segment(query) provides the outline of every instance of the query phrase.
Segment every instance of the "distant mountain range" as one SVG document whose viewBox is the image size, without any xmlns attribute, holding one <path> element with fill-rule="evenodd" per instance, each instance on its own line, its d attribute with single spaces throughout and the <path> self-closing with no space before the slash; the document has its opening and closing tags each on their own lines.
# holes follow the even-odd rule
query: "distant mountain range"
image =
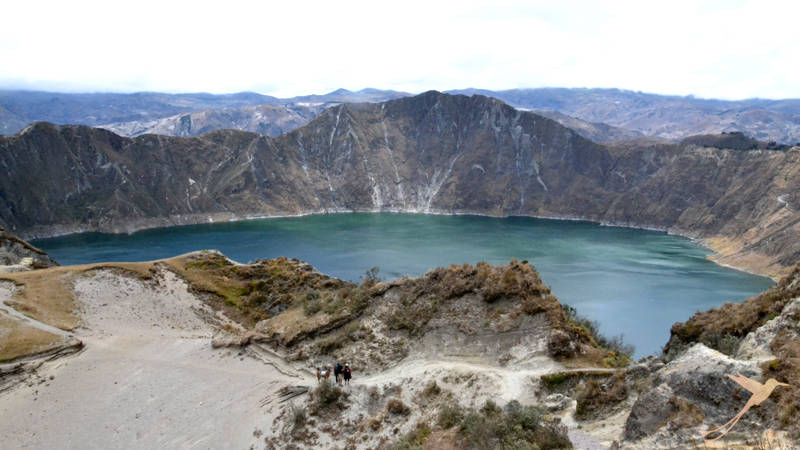
<svg viewBox="0 0 800 450">
<path fill-rule="evenodd" d="M 676 140 L 693 135 L 740 131 L 757 139 L 789 144 L 800 142 L 800 99 L 775 100 L 755 99 L 732 101 L 652 94 L 615 89 L 588 89 L 540 88 L 497 91 L 477 89 L 454 90 L 447 93 L 480 94 L 497 98 L 515 107 L 539 110 L 552 110 L 590 122 L 597 122 L 639 132 L 647 136 Z"/>
<path fill-rule="evenodd" d="M 194 136 L 217 129 L 235 129 L 276 136 L 307 123 L 325 109 L 343 103 L 380 102 L 412 95 L 404 92 L 374 89 L 364 89 L 356 92 L 341 89 L 322 95 L 309 95 L 282 99 L 254 93 L 242 93 L 225 95 L 140 93 L 130 94 L 68 94 L 26 91 L 0 91 L 0 134 L 11 134 L 36 121 L 46 121 L 58 124 L 78 124 L 103 127 L 122 135 L 160 134 L 176 136 Z M 760 140 L 789 144 L 800 142 L 800 100 L 768 100 L 758 99 L 731 101 L 660 95 L 613 89 L 538 88 L 497 91 L 470 89 L 446 91 L 455 94 L 478 94 L 499 99 L 519 109 L 531 110 L 551 118 L 596 142 L 610 142 L 646 137 L 651 137 L 676 141 L 692 135 L 739 131 Z"/>
<path fill-rule="evenodd" d="M 276 135 L 306 123 L 323 109 L 342 103 L 378 102 L 411 95 L 407 93 L 367 88 L 356 92 L 340 89 L 324 95 L 309 95 L 283 99 L 249 92 L 220 95 L 202 93 L 190 94 L 137 93 L 129 94 L 101 93 L 78 94 L 29 91 L 0 90 L 0 134 L 12 134 L 32 123 L 42 121 L 58 124 L 102 126 L 128 136 L 150 133 L 180 136 L 192 136 L 216 129 L 238 129 L 272 135 Z"/>
</svg>

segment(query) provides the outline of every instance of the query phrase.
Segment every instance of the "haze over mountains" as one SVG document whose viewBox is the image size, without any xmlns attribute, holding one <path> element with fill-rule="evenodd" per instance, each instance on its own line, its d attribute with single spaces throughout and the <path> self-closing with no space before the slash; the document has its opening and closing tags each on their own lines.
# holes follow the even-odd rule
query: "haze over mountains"
<svg viewBox="0 0 800 450">
<path fill-rule="evenodd" d="M 342 103 L 379 102 L 411 95 L 403 92 L 367 89 L 355 92 L 340 89 L 324 95 L 309 95 L 283 99 L 252 93 L 242 93 L 225 95 L 140 93 L 132 94 L 68 94 L 24 91 L 0 91 L 0 134 L 11 134 L 36 121 L 46 121 L 58 124 L 78 124 L 104 127 L 124 136 L 135 136 L 148 133 L 178 136 L 194 136 L 217 129 L 235 129 L 276 136 L 306 123 L 326 108 Z M 573 129 L 583 136 L 598 142 L 613 142 L 646 136 L 670 140 L 679 140 L 691 135 L 739 131 L 761 140 L 790 144 L 800 141 L 800 100 L 770 100 L 758 99 L 731 101 L 660 95 L 614 89 L 587 89 L 539 88 L 496 91 L 476 89 L 452 90 L 447 93 L 479 94 L 500 99 L 516 108 L 537 111 Z"/>
<path fill-rule="evenodd" d="M 0 141 L 0 224 L 26 237 L 81 231 L 127 232 L 142 228 L 260 216 L 345 211 L 383 211 L 469 213 L 578 218 L 621 225 L 652 227 L 706 239 L 723 261 L 764 273 L 781 273 L 800 257 L 800 215 L 797 211 L 800 150 L 728 150 L 696 145 L 630 141 L 613 145 L 597 144 L 545 117 L 513 108 L 497 100 L 482 96 L 447 95 L 434 91 L 381 103 L 344 104 L 327 109 L 308 124 L 276 138 L 235 130 L 216 131 L 192 138 L 147 135 L 129 139 L 101 129 L 39 123 Z"/>
</svg>

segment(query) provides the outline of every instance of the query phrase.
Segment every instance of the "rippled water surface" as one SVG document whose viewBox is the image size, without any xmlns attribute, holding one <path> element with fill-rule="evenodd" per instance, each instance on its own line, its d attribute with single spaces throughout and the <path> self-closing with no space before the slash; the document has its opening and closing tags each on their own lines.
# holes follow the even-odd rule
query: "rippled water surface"
<svg viewBox="0 0 800 450">
<path fill-rule="evenodd" d="M 636 345 L 637 356 L 658 352 L 667 339 L 673 322 L 686 320 L 692 313 L 731 301 L 740 301 L 771 286 L 772 280 L 719 266 L 705 259 L 708 251 L 693 244 L 690 240 L 657 232 L 601 226 L 592 223 L 525 218 L 491 218 L 475 216 L 441 216 L 398 214 L 335 214 L 189 226 L 150 230 L 128 235 L 114 235 L 91 233 L 34 241 L 62 265 L 104 261 L 137 261 L 164 258 L 199 249 L 217 248 L 233 259 L 245 262 L 260 258 L 287 256 L 306 260 L 323 272 L 342 278 L 356 280 L 370 267 L 379 266 L 384 279 L 421 274 L 437 266 L 485 261 L 495 264 L 505 263 L 512 258 L 531 261 L 560 300 L 575 307 L 580 313 L 599 322 L 601 331 L 608 335 L 624 334 L 627 341 Z"/>
</svg>

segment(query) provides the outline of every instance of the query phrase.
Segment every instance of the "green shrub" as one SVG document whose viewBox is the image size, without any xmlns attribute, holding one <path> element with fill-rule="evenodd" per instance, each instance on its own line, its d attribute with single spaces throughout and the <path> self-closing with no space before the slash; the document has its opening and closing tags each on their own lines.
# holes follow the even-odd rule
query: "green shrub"
<svg viewBox="0 0 800 450">
<path fill-rule="evenodd" d="M 303 298 L 303 305 L 305 314 L 308 316 L 314 315 L 322 309 L 322 305 L 320 296 L 319 291 L 313 290 L 308 292 L 307 292 Z"/>
<path fill-rule="evenodd" d="M 314 391 L 313 394 L 312 413 L 318 413 L 325 410 L 334 405 L 337 405 L 345 395 L 343 391 L 328 380 L 323 380 Z"/>
<path fill-rule="evenodd" d="M 564 373 L 555 373 L 551 374 L 541 375 L 541 380 L 546 384 L 551 387 L 561 385 L 566 381 L 567 377 Z"/>
<path fill-rule="evenodd" d="M 458 443 L 461 448 L 470 449 L 503 448 L 529 448 L 544 449 L 571 448 L 571 444 L 566 434 L 567 428 L 551 422 L 540 407 L 532 406 L 523 406 L 517 401 L 509 402 L 502 410 L 493 401 L 487 401 L 479 410 L 471 409 L 463 410 L 457 405 L 447 405 L 440 411 L 438 424 L 445 430 L 458 425 Z"/>
<path fill-rule="evenodd" d="M 457 404 L 452 404 L 450 405 L 446 405 L 440 410 L 437 425 L 444 429 L 449 429 L 457 425 L 462 421 L 464 413 L 462 408 Z"/>
<path fill-rule="evenodd" d="M 598 323 L 578 314 L 577 310 L 569 305 L 563 304 L 562 308 L 566 317 L 568 325 L 575 327 L 593 340 L 596 345 L 607 352 L 614 353 L 606 364 L 611 367 L 624 367 L 628 365 L 635 352 L 635 346 L 624 343 L 624 335 L 622 334 L 608 338 L 600 333 Z"/>
<path fill-rule="evenodd" d="M 422 423 L 418 423 L 414 429 L 401 438 L 391 446 L 389 448 L 396 450 L 422 450 L 425 441 L 431 433 L 431 431 L 427 424 Z"/>
<path fill-rule="evenodd" d="M 379 266 L 375 266 L 367 270 L 362 278 L 362 286 L 369 288 L 375 285 L 380 282 L 381 282 L 381 278 L 379 274 L 380 270 Z"/>
<path fill-rule="evenodd" d="M 739 338 L 730 334 L 724 333 L 709 333 L 700 341 L 707 346 L 729 356 L 735 355 L 738 350 L 740 342 Z"/>
</svg>

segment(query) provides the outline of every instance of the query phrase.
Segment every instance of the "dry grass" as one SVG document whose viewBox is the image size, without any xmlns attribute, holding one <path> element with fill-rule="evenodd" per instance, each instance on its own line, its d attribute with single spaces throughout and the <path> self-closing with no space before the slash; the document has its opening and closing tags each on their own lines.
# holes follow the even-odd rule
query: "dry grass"
<svg viewBox="0 0 800 450">
<path fill-rule="evenodd" d="M 252 328 L 257 322 L 277 316 L 293 306 L 301 306 L 312 294 L 320 292 L 336 292 L 355 285 L 322 274 L 313 270 L 311 266 L 295 259 L 279 258 L 267 260 L 259 260 L 247 265 L 236 265 L 221 254 L 208 252 L 201 252 L 164 261 L 168 267 L 180 275 L 197 291 L 211 294 L 211 302 L 214 307 L 222 310 L 230 317 L 248 328 Z"/>
<path fill-rule="evenodd" d="M 24 272 L 18 272 L 0 275 L 0 280 L 10 281 L 19 287 L 9 305 L 20 312 L 36 320 L 66 331 L 71 331 L 80 325 L 80 320 L 76 312 L 76 305 L 72 288 L 75 277 L 88 271 L 104 269 L 120 270 L 141 278 L 148 278 L 152 276 L 154 262 L 142 263 L 105 263 L 69 266 L 61 266 Z"/>
<path fill-rule="evenodd" d="M 391 414 L 406 416 L 410 414 L 411 411 L 409 407 L 398 398 L 391 398 L 387 403 L 386 407 L 387 411 Z"/>
<path fill-rule="evenodd" d="M 31 271 L 3 274 L 0 279 L 14 283 L 18 288 L 8 305 L 23 314 L 45 324 L 67 331 L 72 331 L 82 323 L 76 311 L 76 303 L 73 292 L 73 284 L 76 277 L 89 271 L 102 269 L 117 270 L 141 278 L 148 278 L 152 276 L 154 262 L 144 263 L 109 263 L 53 267 Z M 52 350 L 68 343 L 66 338 L 28 325 L 11 317 L 0 317 L 0 362 Z"/>
<path fill-rule="evenodd" d="M 60 336 L 30 326 L 16 319 L 0 315 L 0 362 L 7 362 L 23 356 L 32 355 L 50 350 L 64 344 L 65 340 Z"/>
<path fill-rule="evenodd" d="M 798 418 L 800 414 L 800 339 L 785 330 L 776 336 L 771 345 L 772 351 L 778 358 L 763 365 L 764 377 L 774 377 L 779 381 L 789 384 L 789 387 L 777 387 L 773 394 L 773 399 L 777 402 L 778 422 L 782 428 L 789 432 L 793 439 L 800 440 L 800 422 Z M 792 317 L 796 324 L 800 320 L 800 317 Z"/>
<path fill-rule="evenodd" d="M 73 267 L 54 267 L 34 271 L 5 274 L 1 277 L 16 284 L 19 288 L 14 295 L 13 300 L 8 302 L 11 307 L 39 321 L 64 330 L 70 331 L 79 326 L 80 321 L 75 312 L 75 302 L 71 287 L 76 271 Z"/>
<path fill-rule="evenodd" d="M 578 395 L 576 399 L 576 417 L 583 420 L 589 418 L 596 417 L 608 411 L 628 397 L 628 390 L 625 380 L 625 374 L 621 372 L 602 383 L 596 379 L 589 379 L 586 383 L 584 388 Z"/>
<path fill-rule="evenodd" d="M 690 428 L 698 426 L 705 420 L 705 416 L 701 409 L 696 405 L 681 397 L 673 396 L 669 402 L 672 409 L 672 413 L 667 421 L 671 427 L 678 428 Z"/>
</svg>

